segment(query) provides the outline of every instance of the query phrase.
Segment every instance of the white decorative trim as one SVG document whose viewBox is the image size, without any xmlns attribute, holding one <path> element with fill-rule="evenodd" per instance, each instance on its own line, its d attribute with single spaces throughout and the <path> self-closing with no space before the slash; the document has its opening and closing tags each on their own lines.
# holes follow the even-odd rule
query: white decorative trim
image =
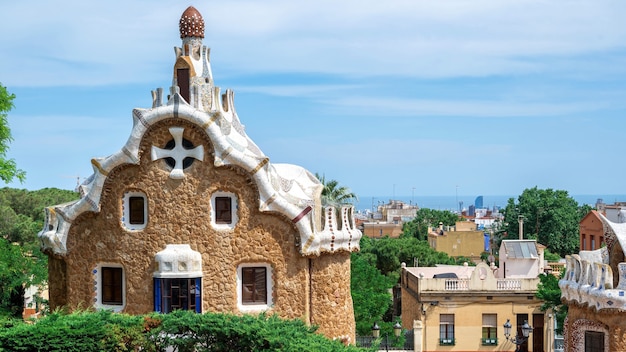
<svg viewBox="0 0 626 352">
<path fill-rule="evenodd" d="M 219 191 L 211 194 L 211 207 L 210 211 L 211 221 L 211 226 L 217 230 L 234 230 L 239 220 L 238 215 L 238 208 L 239 206 L 238 201 L 238 197 L 234 193 L 228 192 Z M 231 198 L 231 218 L 232 220 L 230 224 L 218 224 L 216 221 L 216 206 L 215 202 L 217 197 L 227 197 Z"/>
<path fill-rule="evenodd" d="M 255 312 L 264 311 L 270 309 L 273 305 L 273 287 L 274 277 L 272 268 L 270 264 L 264 263 L 246 263 L 240 264 L 237 268 L 237 308 L 242 312 Z M 267 300 L 267 304 L 249 305 L 244 305 L 242 302 L 242 298 L 241 294 L 242 290 L 242 268 L 246 268 L 248 267 L 262 267 L 266 268 L 266 280 Z"/>
<path fill-rule="evenodd" d="M 151 157 L 152 161 L 170 157 L 175 160 L 175 164 L 170 173 L 170 178 L 175 179 L 184 179 L 185 175 L 183 169 L 183 163 L 185 158 L 189 157 L 194 158 L 200 161 L 203 161 L 204 153 L 204 148 L 202 145 L 194 147 L 193 149 L 185 149 L 183 145 L 183 137 L 184 127 L 170 127 L 169 131 L 175 142 L 174 148 L 170 150 L 152 146 L 151 151 Z"/>
<path fill-rule="evenodd" d="M 104 309 L 111 310 L 115 312 L 121 312 L 125 308 L 126 304 L 126 273 L 124 268 L 121 264 L 117 263 L 99 263 L 92 271 L 95 292 L 94 305 L 95 309 Z M 114 305 L 106 304 L 102 303 L 102 297 L 101 293 L 102 291 L 101 272 L 103 267 L 114 268 L 122 268 L 122 305 Z"/>
<path fill-rule="evenodd" d="M 147 225 L 148 221 L 148 200 L 146 194 L 142 192 L 134 191 L 129 191 L 124 193 L 122 203 L 122 215 L 121 222 L 124 228 L 128 230 L 140 230 L 144 229 Z M 129 199 L 132 197 L 140 197 L 144 198 L 144 220 L 142 224 L 130 224 L 130 208 Z"/>
<path fill-rule="evenodd" d="M 200 278 L 203 276 L 202 267 L 202 257 L 200 253 L 191 249 L 190 244 L 167 244 L 165 249 L 159 252 L 155 256 L 156 269 L 152 276 L 155 278 Z"/>
</svg>

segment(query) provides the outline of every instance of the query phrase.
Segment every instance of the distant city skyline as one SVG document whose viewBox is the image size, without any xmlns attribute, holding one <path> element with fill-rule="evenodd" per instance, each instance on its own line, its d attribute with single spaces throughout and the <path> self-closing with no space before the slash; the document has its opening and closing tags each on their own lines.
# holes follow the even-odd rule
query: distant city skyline
<svg viewBox="0 0 626 352">
<path fill-rule="evenodd" d="M 206 22 L 204 44 L 210 48 L 214 85 L 235 90 L 235 108 L 248 134 L 273 163 L 296 164 L 335 180 L 358 194 L 399 194 L 420 196 L 521 194 L 525 188 L 559 189 L 574 194 L 622 194 L 626 163 L 622 162 L 623 134 L 626 129 L 626 27 L 623 23 L 626 1 L 610 1 L 453 0 L 442 2 L 421 0 L 363 1 L 241 1 L 184 3 L 162 0 L 90 2 L 72 0 L 56 2 L 36 1 L 1 3 L 0 22 L 5 34 L 0 40 L 1 83 L 16 95 L 15 108 L 7 117 L 14 137 L 8 154 L 27 174 L 26 182 L 5 185 L 14 188 L 39 189 L 47 187 L 70 189 L 93 173 L 90 158 L 107 156 L 123 148 L 132 127 L 132 108 L 151 108 L 151 89 L 171 86 L 174 58 L 172 47 L 181 45 L 177 20 L 188 5 L 196 6 Z"/>
<path fill-rule="evenodd" d="M 374 209 L 381 204 L 387 204 L 391 200 L 399 200 L 409 204 L 416 205 L 422 208 L 427 208 L 439 210 L 458 210 L 458 203 L 462 201 L 464 209 L 468 209 L 470 205 L 474 205 L 474 201 L 477 196 L 459 195 L 421 196 L 402 195 L 390 196 L 382 196 L 358 195 L 359 199 L 354 206 L 358 210 L 370 210 Z M 586 204 L 594 207 L 598 199 L 602 199 L 605 204 L 613 204 L 616 202 L 626 202 L 626 194 L 582 195 L 578 195 L 568 194 L 581 205 Z M 506 207 L 509 198 L 513 198 L 516 202 L 519 195 L 495 195 L 483 196 L 483 208 L 492 209 L 495 205 L 502 209 Z"/>
</svg>

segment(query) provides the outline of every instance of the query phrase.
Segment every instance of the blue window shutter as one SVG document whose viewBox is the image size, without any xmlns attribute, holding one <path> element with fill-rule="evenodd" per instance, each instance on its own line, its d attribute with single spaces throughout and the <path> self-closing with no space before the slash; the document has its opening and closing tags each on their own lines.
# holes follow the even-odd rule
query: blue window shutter
<svg viewBox="0 0 626 352">
<path fill-rule="evenodd" d="M 161 280 L 155 277 L 154 282 L 154 311 L 158 312 L 162 312 L 161 305 Z"/>
<path fill-rule="evenodd" d="M 195 297 L 195 301 L 196 311 L 197 313 L 201 313 L 201 302 L 202 304 L 201 295 L 202 288 L 201 283 L 201 278 L 196 278 L 195 281 L 196 290 Z"/>
</svg>

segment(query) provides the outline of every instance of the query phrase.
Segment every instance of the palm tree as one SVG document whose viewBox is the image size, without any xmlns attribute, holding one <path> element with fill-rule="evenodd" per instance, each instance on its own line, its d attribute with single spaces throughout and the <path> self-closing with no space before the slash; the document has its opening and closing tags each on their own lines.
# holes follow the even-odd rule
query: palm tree
<svg viewBox="0 0 626 352">
<path fill-rule="evenodd" d="M 315 175 L 320 181 L 324 187 L 322 191 L 322 204 L 344 204 L 353 202 L 358 201 L 358 197 L 355 193 L 351 192 L 349 188 L 343 186 L 339 186 L 338 181 L 334 180 L 326 181 L 325 176 L 323 175 L 319 175 L 316 171 Z"/>
</svg>

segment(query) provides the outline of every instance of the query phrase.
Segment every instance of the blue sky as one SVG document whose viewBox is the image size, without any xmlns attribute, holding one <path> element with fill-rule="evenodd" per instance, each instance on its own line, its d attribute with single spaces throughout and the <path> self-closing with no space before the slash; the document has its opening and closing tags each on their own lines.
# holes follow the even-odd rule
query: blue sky
<svg viewBox="0 0 626 352">
<path fill-rule="evenodd" d="M 191 2 L 147 0 L 93 2 L 32 0 L 0 3 L 0 82 L 18 97 L 8 119 L 14 138 L 9 154 L 28 175 L 25 184 L 13 183 L 8 187 L 35 189 L 50 187 L 70 189 L 92 173 L 90 159 L 119 151 L 128 138 L 132 124 L 131 109 L 151 107 L 151 89 L 171 86 L 175 46 L 180 46 L 178 19 L 187 6 L 194 5 L 202 14 L 206 24 L 204 44 L 210 47 L 215 85 L 235 90 L 235 107 L 247 133 L 273 162 L 296 164 L 340 182 L 360 195 L 517 195 L 529 187 L 563 189 L 572 194 L 624 194 L 624 134 L 626 130 L 626 1 L 425 0 L 355 1 L 213 1 Z"/>
</svg>

